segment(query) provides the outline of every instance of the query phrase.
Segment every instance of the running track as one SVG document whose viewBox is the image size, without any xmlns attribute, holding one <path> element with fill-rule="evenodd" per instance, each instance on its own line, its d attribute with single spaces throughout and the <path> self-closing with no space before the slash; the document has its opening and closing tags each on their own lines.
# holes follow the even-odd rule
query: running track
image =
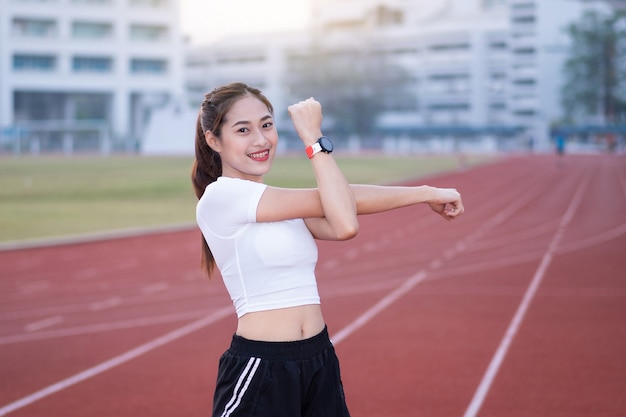
<svg viewBox="0 0 626 417">
<path fill-rule="evenodd" d="M 486 166 L 421 180 L 432 185 L 457 187 L 463 194 L 467 214 L 449 223 L 430 213 L 428 207 L 417 207 L 361 218 L 361 232 L 357 238 L 348 242 L 320 242 L 319 283 L 325 315 L 340 358 L 347 398 L 353 417 L 382 416 L 474 417 L 626 416 L 626 157 L 622 155 L 567 155 L 559 168 L 553 156 L 511 157 Z M 199 233 L 193 229 L 116 239 L 0 252 L 0 416 L 152 417 L 209 415 L 218 358 L 229 343 L 235 323 L 234 313 L 220 279 L 206 281 L 198 271 Z"/>
</svg>

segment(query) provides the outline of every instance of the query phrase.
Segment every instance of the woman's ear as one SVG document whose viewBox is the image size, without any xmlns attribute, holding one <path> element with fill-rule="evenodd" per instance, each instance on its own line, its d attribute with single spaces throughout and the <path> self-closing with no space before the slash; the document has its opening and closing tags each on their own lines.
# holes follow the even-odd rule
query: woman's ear
<svg viewBox="0 0 626 417">
<path fill-rule="evenodd" d="M 221 150 L 221 143 L 219 139 L 210 131 L 207 130 L 205 133 L 205 138 L 206 142 L 211 149 L 219 153 Z"/>
</svg>

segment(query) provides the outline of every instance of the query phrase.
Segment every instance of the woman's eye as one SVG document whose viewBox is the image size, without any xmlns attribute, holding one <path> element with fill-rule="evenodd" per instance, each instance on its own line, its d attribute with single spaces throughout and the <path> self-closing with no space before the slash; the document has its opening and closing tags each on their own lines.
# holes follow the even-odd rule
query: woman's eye
<svg viewBox="0 0 626 417">
<path fill-rule="evenodd" d="M 247 132 L 248 129 L 247 128 L 243 128 L 243 127 L 238 130 L 239 133 L 243 133 Z"/>
<path fill-rule="evenodd" d="M 272 126 L 274 124 L 270 122 L 266 122 L 268 123 L 263 124 L 263 128 L 268 128 Z"/>
</svg>

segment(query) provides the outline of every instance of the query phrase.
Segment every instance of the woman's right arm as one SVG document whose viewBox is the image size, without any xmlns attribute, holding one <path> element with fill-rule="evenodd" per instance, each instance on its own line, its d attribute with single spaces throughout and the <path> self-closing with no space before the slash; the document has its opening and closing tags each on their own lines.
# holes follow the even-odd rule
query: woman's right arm
<svg viewBox="0 0 626 417">
<path fill-rule="evenodd" d="M 276 216 L 283 218 L 305 218 L 307 226 L 315 238 L 331 240 L 343 240 L 353 238 L 358 232 L 358 223 L 356 202 L 350 186 L 331 154 L 320 152 L 311 157 L 311 162 L 318 187 L 314 190 L 287 190 L 268 187 L 261 198 L 257 212 L 257 221 L 268 221 Z M 322 111 L 320 103 L 311 98 L 288 107 L 289 113 L 296 130 L 305 147 L 312 145 L 321 137 Z"/>
</svg>

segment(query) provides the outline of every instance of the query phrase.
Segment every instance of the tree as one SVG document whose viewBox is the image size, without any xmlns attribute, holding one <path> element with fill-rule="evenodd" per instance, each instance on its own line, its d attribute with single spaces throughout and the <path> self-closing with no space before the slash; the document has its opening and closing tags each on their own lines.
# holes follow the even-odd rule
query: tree
<svg viewBox="0 0 626 417">
<path fill-rule="evenodd" d="M 607 14 L 591 11 L 584 14 L 580 20 L 569 25 L 566 30 L 571 40 L 571 50 L 564 67 L 564 81 L 561 97 L 567 118 L 573 120 L 589 115 L 598 116 L 607 124 L 626 121 L 626 14 L 622 11 Z"/>
<path fill-rule="evenodd" d="M 331 121 L 330 130 L 345 135 L 356 134 L 362 137 L 367 137 L 371 134 L 379 116 L 386 111 L 416 110 L 417 99 L 408 86 L 410 75 L 405 69 L 389 60 L 383 51 L 375 51 L 368 47 L 322 48 L 318 43 L 307 52 L 292 56 L 290 60 L 290 73 L 289 88 L 296 98 L 313 96 L 323 104 L 325 118 Z"/>
</svg>

